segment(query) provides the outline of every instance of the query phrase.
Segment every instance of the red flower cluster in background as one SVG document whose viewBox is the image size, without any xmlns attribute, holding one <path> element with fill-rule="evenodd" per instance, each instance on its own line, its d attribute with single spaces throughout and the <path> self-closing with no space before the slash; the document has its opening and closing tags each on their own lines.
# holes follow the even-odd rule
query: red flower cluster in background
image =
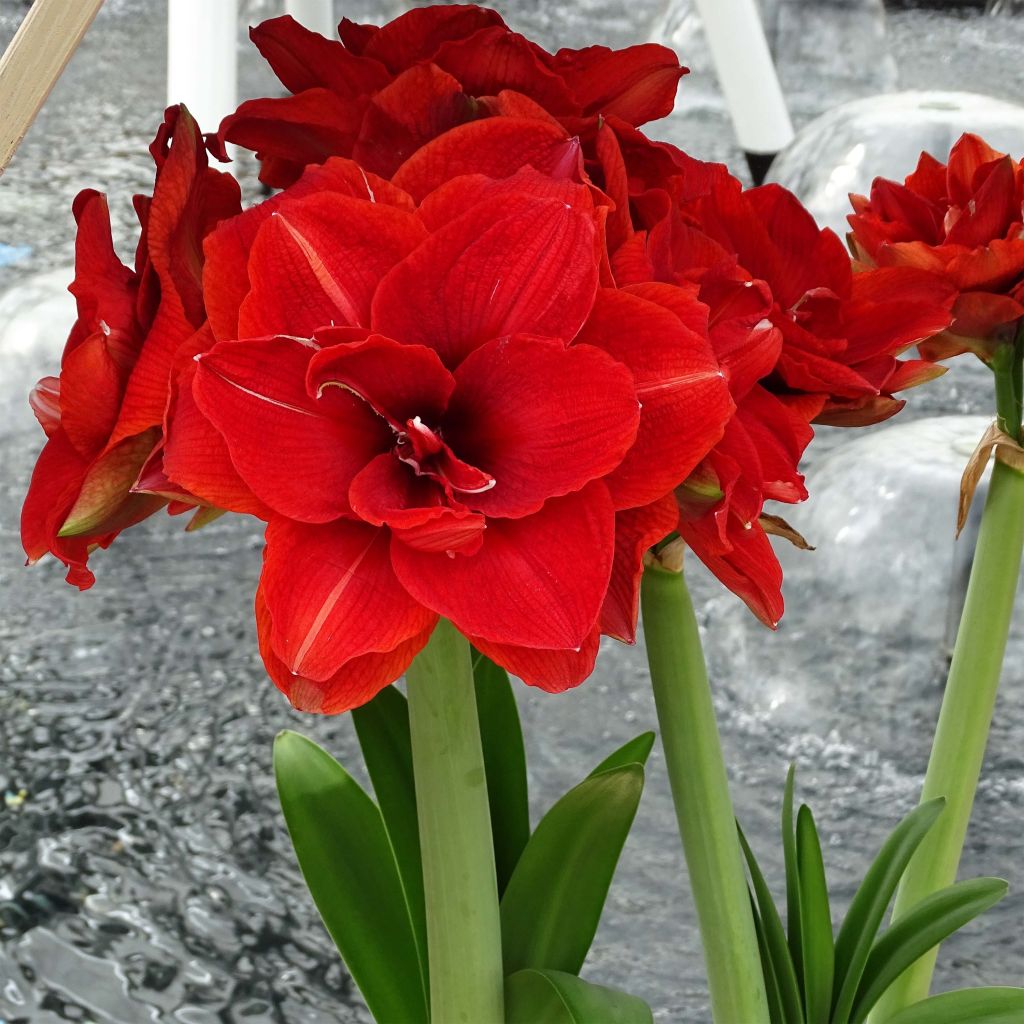
<svg viewBox="0 0 1024 1024">
<path fill-rule="evenodd" d="M 931 358 L 944 358 L 972 350 L 987 361 L 999 344 L 1011 340 L 1024 310 L 1024 170 L 1018 161 L 994 150 L 976 135 L 965 134 L 953 148 L 946 165 L 924 152 L 915 171 L 901 184 L 881 178 L 874 180 L 870 197 L 851 196 L 855 213 L 850 216 L 852 248 L 859 259 L 874 267 L 916 267 L 948 282 L 957 292 L 952 326 L 921 348 Z"/>
<path fill-rule="evenodd" d="M 30 561 L 51 552 L 68 566 L 68 581 L 85 590 L 95 581 L 86 563 L 91 549 L 108 546 L 120 531 L 138 522 L 166 504 L 163 498 L 130 490 L 158 444 L 171 385 L 172 364 L 178 350 L 206 320 L 201 276 L 203 239 L 218 222 L 240 212 L 240 190 L 232 176 L 209 168 L 201 137 L 190 116 L 173 109 L 151 148 L 157 170 L 153 197 L 136 196 L 135 204 L 142 229 L 133 271 L 123 265 L 114 253 L 106 198 L 90 190 L 81 193 L 73 206 L 78 227 L 75 280 L 70 289 L 77 301 L 78 317 L 65 347 L 59 378 L 45 377 L 31 394 L 32 407 L 48 438 L 36 468 L 22 514 L 22 539 Z"/>
<path fill-rule="evenodd" d="M 336 712 L 362 703 L 403 671 L 443 614 L 495 660 L 535 685 L 556 691 L 579 683 L 592 669 L 600 635 L 635 639 L 638 582 L 647 550 L 675 532 L 769 625 L 782 615 L 781 572 L 762 525 L 764 500 L 799 501 L 807 495 L 797 466 L 817 422 L 872 423 L 899 410 L 893 394 L 938 372 L 931 363 L 896 356 L 949 326 L 956 287 L 914 265 L 854 273 L 840 242 L 777 186 L 745 191 L 725 170 L 649 140 L 636 127 L 669 112 L 682 67 L 663 46 L 545 52 L 483 8 L 454 6 L 415 10 L 380 28 L 342 22 L 339 41 L 323 39 L 283 17 L 253 29 L 253 38 L 293 96 L 245 102 L 208 144 L 218 154 L 228 141 L 258 151 L 264 181 L 284 190 L 242 214 L 233 180 L 209 169 L 188 114 L 172 110 L 154 148 L 159 168 L 153 200 L 139 204 L 145 229 L 134 273 L 115 261 L 100 197 L 87 193 L 79 201 L 78 316 L 58 381 L 43 381 L 33 402 L 50 438 L 26 501 L 23 531 L 31 560 L 49 550 L 69 565 L 69 581 L 88 586 L 87 552 L 159 507 L 195 508 L 197 525 L 226 509 L 267 520 L 267 545 L 257 604 L 261 649 L 270 674 L 297 707 Z M 84 416 L 77 396 L 86 390 L 103 398 Z"/>
</svg>

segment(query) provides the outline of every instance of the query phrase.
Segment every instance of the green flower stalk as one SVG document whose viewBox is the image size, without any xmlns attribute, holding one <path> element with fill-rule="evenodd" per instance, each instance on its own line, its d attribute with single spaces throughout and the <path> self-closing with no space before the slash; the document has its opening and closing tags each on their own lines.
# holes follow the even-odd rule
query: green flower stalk
<svg viewBox="0 0 1024 1024">
<path fill-rule="evenodd" d="M 663 748 L 704 948 L 713 1019 L 718 1024 L 768 1024 L 769 1014 L 757 939 L 713 704 L 694 610 L 682 573 L 668 570 L 656 563 L 645 569 L 641 593 L 644 633 Z"/>
<path fill-rule="evenodd" d="M 480 734 L 469 643 L 448 620 L 441 619 L 427 645 L 407 671 L 409 715 L 426 907 L 431 1019 L 440 1024 L 500 1024 L 504 1019 L 501 926 L 486 777 Z"/>
<path fill-rule="evenodd" d="M 918 849 L 898 890 L 892 918 L 896 922 L 921 900 L 952 883 L 956 877 L 991 724 L 1024 550 L 1024 474 L 997 460 L 994 466 L 981 524 L 965 604 L 921 796 L 922 803 L 943 796 L 947 810 Z M 1013 344 L 999 349 L 990 362 L 996 377 L 998 427 L 1018 442 L 1021 434 L 1022 360 L 1024 356 L 1024 330 Z M 871 1020 L 881 1022 L 928 995 L 938 949 L 923 956 L 901 976 L 885 996 Z"/>
</svg>

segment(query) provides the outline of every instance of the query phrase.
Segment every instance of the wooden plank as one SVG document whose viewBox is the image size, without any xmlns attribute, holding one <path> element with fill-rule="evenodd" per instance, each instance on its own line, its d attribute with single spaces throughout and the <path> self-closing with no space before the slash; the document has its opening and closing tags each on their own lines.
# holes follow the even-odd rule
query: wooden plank
<svg viewBox="0 0 1024 1024">
<path fill-rule="evenodd" d="M 32 6 L 0 61 L 0 176 L 4 170 L 97 13 L 104 0 L 35 0 Z"/>
</svg>

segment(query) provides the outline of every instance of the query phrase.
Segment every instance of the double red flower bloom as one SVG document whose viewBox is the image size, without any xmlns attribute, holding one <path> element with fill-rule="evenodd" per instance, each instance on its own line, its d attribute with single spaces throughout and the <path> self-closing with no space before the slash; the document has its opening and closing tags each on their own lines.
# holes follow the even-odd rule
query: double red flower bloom
<svg viewBox="0 0 1024 1024">
<path fill-rule="evenodd" d="M 309 31 L 288 17 L 269 20 L 251 31 L 252 39 L 292 96 L 248 101 L 223 122 L 215 145 L 220 153 L 225 141 L 256 151 L 261 159 L 261 179 L 278 188 L 294 183 L 308 164 L 321 163 L 331 155 L 351 157 L 367 170 L 389 177 L 418 149 L 445 132 L 474 120 L 507 113 L 511 105 L 523 116 L 552 115 L 574 133 L 585 120 L 613 116 L 635 126 L 667 115 L 672 111 L 678 79 L 685 73 L 672 50 L 651 43 L 616 51 L 600 46 L 550 53 L 507 27 L 497 12 L 468 4 L 415 9 L 380 28 L 344 20 L 339 25 L 340 43 Z"/>
<path fill-rule="evenodd" d="M 992 149 L 981 138 L 967 133 L 953 147 L 946 166 L 924 152 L 915 171 L 901 184 L 881 178 L 874 180 L 870 197 L 851 196 L 855 213 L 849 217 L 853 251 L 864 263 L 881 267 L 913 267 L 933 274 L 956 289 L 955 318 L 950 329 L 927 343 L 921 350 L 936 360 L 971 350 L 987 360 L 999 344 L 1010 340 L 1024 313 L 1024 174 L 1020 163 Z"/>
<path fill-rule="evenodd" d="M 217 222 L 240 211 L 240 188 L 231 176 L 209 168 L 199 131 L 187 113 L 172 110 L 151 148 L 157 168 L 154 196 L 135 198 L 142 231 L 133 271 L 123 265 L 114 253 L 106 199 L 90 190 L 81 193 L 73 206 L 78 227 L 75 280 L 70 289 L 77 300 L 78 317 L 66 345 L 59 378 L 44 378 L 32 394 L 32 406 L 48 438 L 35 470 L 22 514 L 22 539 L 31 562 L 51 552 L 68 566 L 68 581 L 86 590 L 95 580 L 86 563 L 91 549 L 108 546 L 120 531 L 144 519 L 167 502 L 163 498 L 130 490 L 159 442 L 175 352 L 206 321 L 201 276 L 202 241 Z"/>
<path fill-rule="evenodd" d="M 601 634 L 634 640 L 638 583 L 646 551 L 676 530 L 723 581 L 771 625 L 781 616 L 781 573 L 761 523 L 764 500 L 798 501 L 807 496 L 797 466 L 815 420 L 871 423 L 899 409 L 891 394 L 933 373 L 931 365 L 895 358 L 907 346 L 948 326 L 955 290 L 936 276 L 906 267 L 854 275 L 835 235 L 819 231 L 794 198 L 777 187 L 744 192 L 726 171 L 645 139 L 635 126 L 669 112 L 681 69 L 671 52 L 656 46 L 546 53 L 479 7 L 443 7 L 410 12 L 381 29 L 342 22 L 341 42 L 325 40 L 282 18 L 255 29 L 252 36 L 294 96 L 246 102 L 210 143 L 215 152 L 228 141 L 258 150 L 264 180 L 286 190 L 242 214 L 232 180 L 207 168 L 190 118 L 173 112 L 155 147 L 159 171 L 135 273 L 113 261 L 108 238 L 82 216 L 79 280 L 80 318 L 64 355 L 58 421 L 52 380 L 35 401 L 51 436 L 25 505 L 24 537 L 31 559 L 48 549 L 70 565 L 69 579 L 87 586 L 86 554 L 162 504 L 198 508 L 198 524 L 226 509 L 267 520 L 267 547 L 257 603 L 261 650 L 272 677 L 298 707 L 336 712 L 362 703 L 404 670 L 444 614 L 482 650 L 528 682 L 556 691 L 589 675 Z M 76 424 L 74 394 L 108 380 L 85 439 Z M 117 372 L 74 356 L 85 335 Z M 73 466 L 50 453 L 76 448 Z M 87 193 L 78 209 L 100 209 Z"/>
<path fill-rule="evenodd" d="M 600 631 L 632 635 L 641 551 L 672 530 L 671 487 L 689 472 L 720 432 L 730 400 L 708 342 L 674 319 L 657 324 L 642 348 L 625 331 L 644 299 L 598 286 L 598 224 L 588 188 L 525 171 L 503 181 L 461 176 L 432 193 L 415 209 L 411 197 L 336 158 L 312 173 L 320 187 L 242 215 L 259 223 L 245 265 L 220 259 L 220 237 L 240 230 L 228 221 L 208 245 L 207 289 L 244 268 L 250 285 L 232 322 L 214 327 L 227 338 L 199 357 L 192 394 L 199 411 L 224 439 L 232 467 L 268 510 L 267 548 L 259 598 L 263 654 L 275 679 L 298 707 L 338 711 L 362 702 L 404 670 L 443 613 L 483 650 L 529 681 L 553 690 L 577 683 L 592 669 Z M 164 463 L 166 472 L 212 503 L 229 503 L 196 424 L 180 432 L 172 422 Z M 718 413 L 690 422 L 694 403 Z M 662 430 L 677 440 L 664 451 Z"/>
</svg>

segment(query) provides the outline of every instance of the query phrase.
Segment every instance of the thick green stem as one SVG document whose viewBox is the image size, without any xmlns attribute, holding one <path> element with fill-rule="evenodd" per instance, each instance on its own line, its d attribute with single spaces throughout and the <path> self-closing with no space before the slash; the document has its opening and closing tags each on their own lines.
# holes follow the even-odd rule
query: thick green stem
<svg viewBox="0 0 1024 1024">
<path fill-rule="evenodd" d="M 922 899 L 955 881 L 981 768 L 994 709 L 1024 549 L 1024 475 L 997 461 L 993 470 L 979 532 L 965 604 L 921 796 L 922 803 L 940 796 L 946 799 L 946 808 L 912 860 L 898 890 L 892 919 L 900 918 Z M 1012 436 L 1019 437 L 1021 428 L 1020 352 L 1008 347 L 994 360 L 999 426 Z M 871 1015 L 871 1021 L 884 1022 L 902 1008 L 927 997 L 938 951 L 934 950 L 914 963 L 891 987 Z"/>
<path fill-rule="evenodd" d="M 504 1018 L 502 956 L 498 896 L 485 773 L 476 707 L 470 648 L 464 637 L 447 621 L 441 619 L 430 640 L 407 671 L 408 699 L 426 905 L 430 980 L 431 1020 L 437 1024 L 501 1024 Z"/>
<path fill-rule="evenodd" d="M 767 1024 L 769 1018 L 761 962 L 726 773 L 695 614 L 682 574 L 652 566 L 645 571 L 641 588 L 644 632 L 663 748 L 703 943 L 713 1018 L 716 1024 Z"/>
</svg>

